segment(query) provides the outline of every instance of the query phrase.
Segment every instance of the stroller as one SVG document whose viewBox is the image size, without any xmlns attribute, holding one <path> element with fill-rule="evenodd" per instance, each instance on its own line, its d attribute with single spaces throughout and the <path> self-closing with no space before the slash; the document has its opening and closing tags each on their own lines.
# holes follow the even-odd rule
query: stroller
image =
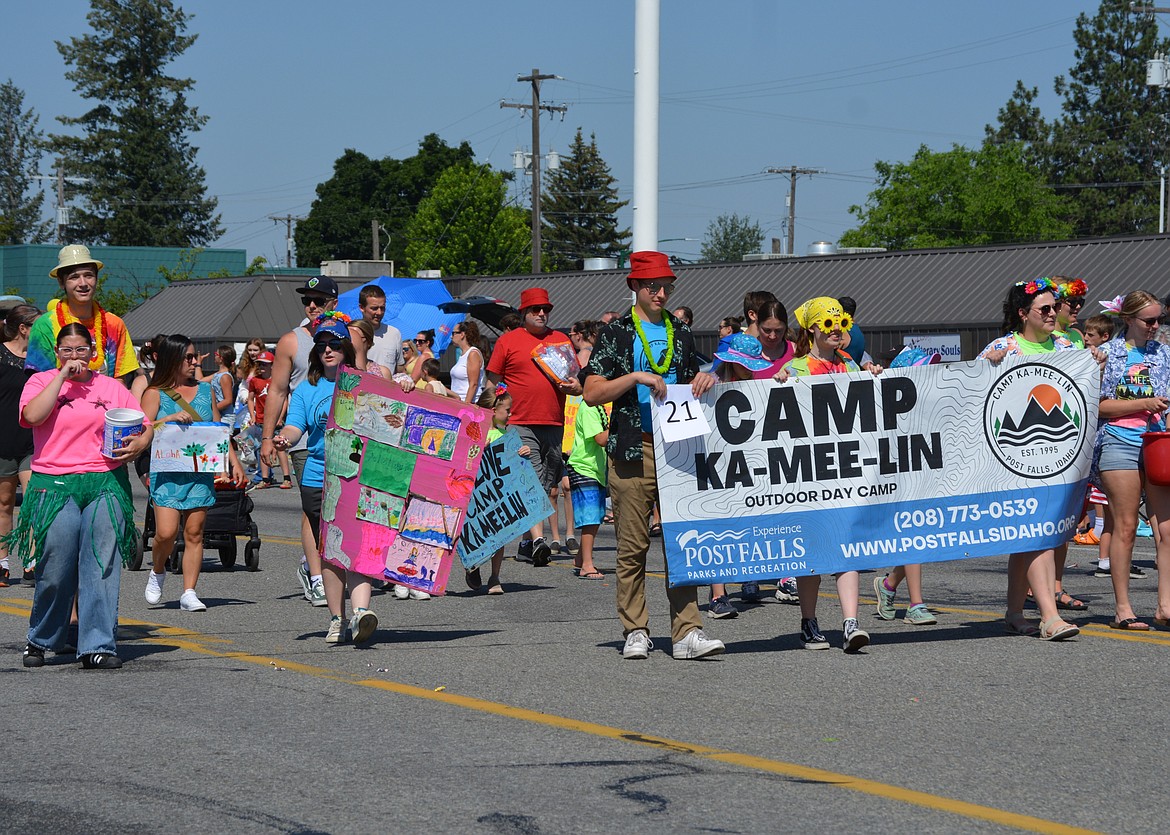
<svg viewBox="0 0 1170 835">
<path fill-rule="evenodd" d="M 261 543 L 256 525 L 250 516 L 255 507 L 252 500 L 244 490 L 230 485 L 216 485 L 216 503 L 208 509 L 204 531 L 204 550 L 217 550 L 222 568 L 231 570 L 237 562 L 238 548 L 237 535 L 245 535 L 249 537 L 244 549 L 244 562 L 249 571 L 259 571 L 259 550 Z M 141 541 L 142 548 L 132 565 L 133 570 L 140 570 L 144 553 L 149 552 L 156 532 L 156 526 L 153 502 L 148 502 L 146 510 Z M 184 543 L 180 532 L 167 564 L 168 569 L 175 573 L 180 573 Z"/>
</svg>

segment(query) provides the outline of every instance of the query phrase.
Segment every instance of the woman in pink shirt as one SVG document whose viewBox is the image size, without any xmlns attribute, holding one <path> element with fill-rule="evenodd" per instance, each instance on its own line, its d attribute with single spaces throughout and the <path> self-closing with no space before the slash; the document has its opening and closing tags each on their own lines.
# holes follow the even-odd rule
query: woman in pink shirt
<svg viewBox="0 0 1170 835">
<path fill-rule="evenodd" d="M 780 301 L 774 300 L 765 303 L 759 308 L 756 326 L 758 339 L 762 349 L 763 358 L 770 362 L 766 368 L 751 371 L 753 379 L 771 379 L 795 354 L 795 346 L 787 337 L 788 329 L 786 308 Z"/>
<path fill-rule="evenodd" d="M 136 551 L 137 532 L 134 525 L 132 500 L 126 465 L 150 446 L 153 433 L 150 425 L 107 458 L 101 453 L 106 411 L 117 408 L 138 409 L 138 401 L 120 381 L 89 369 L 93 348 L 92 336 L 82 324 L 72 323 L 62 327 L 56 339 L 57 369 L 37 373 L 28 380 L 20 399 L 20 422 L 33 430 L 32 473 L 23 502 L 19 525 L 7 539 L 24 555 L 36 555 L 36 585 L 23 663 L 25 667 L 43 667 L 45 651 L 63 651 L 75 594 L 78 602 L 78 654 L 84 669 L 117 669 L 123 665 L 115 650 L 121 562 L 129 563 Z"/>
</svg>

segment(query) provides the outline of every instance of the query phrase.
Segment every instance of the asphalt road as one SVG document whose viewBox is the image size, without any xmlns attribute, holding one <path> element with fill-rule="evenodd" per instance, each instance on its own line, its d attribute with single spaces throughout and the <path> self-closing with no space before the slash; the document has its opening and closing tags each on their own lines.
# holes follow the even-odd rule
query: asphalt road
<svg viewBox="0 0 1170 835">
<path fill-rule="evenodd" d="M 160 608 L 144 603 L 145 571 L 122 575 L 119 672 L 83 671 L 65 655 L 34 671 L 20 665 L 32 589 L 0 589 L 0 678 L 5 696 L 0 822 L 3 832 L 297 832 L 458 831 L 494 833 L 605 832 L 968 832 L 1001 830 L 1151 832 L 1164 830 L 1170 807 L 1164 788 L 1168 633 L 1126 634 L 1104 627 L 1112 613 L 1110 582 L 1087 575 L 1094 552 L 1074 547 L 1065 587 L 1091 601 L 1080 638 L 1060 645 L 1003 633 L 1004 558 L 929 565 L 926 597 L 941 617 L 934 627 L 877 620 L 863 575 L 863 624 L 873 644 L 856 657 L 840 652 L 840 615 L 831 580 L 823 583 L 819 617 L 835 649 L 808 653 L 797 642 L 798 608 L 776 604 L 748 605 L 736 620 L 708 621 L 708 631 L 728 643 L 727 655 L 698 663 L 672 660 L 662 579 L 649 583 L 655 650 L 647 661 L 623 661 L 612 581 L 576 580 L 564 558 L 545 568 L 506 561 L 503 597 L 468 592 L 456 578 L 449 596 L 428 601 L 373 598 L 382 625 L 367 648 L 324 645 L 328 614 L 302 600 L 296 578 L 297 492 L 268 490 L 254 494 L 262 539 L 260 572 L 217 570 L 210 554 L 199 587 L 206 614 L 178 610 L 179 578 L 168 579 Z M 1153 617 L 1157 573 L 1133 583 L 1138 614 Z M 596 561 L 608 573 L 614 566 L 613 529 L 605 529 Z M 1140 546 L 1139 564 L 1152 570 L 1152 546 Z"/>
</svg>

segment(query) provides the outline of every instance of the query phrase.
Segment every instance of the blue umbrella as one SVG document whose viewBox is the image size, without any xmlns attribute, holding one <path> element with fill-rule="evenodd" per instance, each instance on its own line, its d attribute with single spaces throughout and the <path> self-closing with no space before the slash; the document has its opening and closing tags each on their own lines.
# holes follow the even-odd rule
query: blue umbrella
<svg viewBox="0 0 1170 835">
<path fill-rule="evenodd" d="M 377 285 L 386 293 L 386 310 L 383 323 L 396 327 L 406 339 L 420 331 L 430 329 L 435 330 L 435 343 L 433 349 L 436 356 L 440 356 L 449 344 L 452 328 L 467 318 L 463 312 L 445 313 L 437 307 L 442 303 L 451 301 L 452 297 L 443 282 L 435 279 L 397 278 L 383 276 L 371 280 L 362 286 Z M 359 300 L 361 286 L 339 295 L 337 309 L 355 319 L 361 319 Z"/>
</svg>

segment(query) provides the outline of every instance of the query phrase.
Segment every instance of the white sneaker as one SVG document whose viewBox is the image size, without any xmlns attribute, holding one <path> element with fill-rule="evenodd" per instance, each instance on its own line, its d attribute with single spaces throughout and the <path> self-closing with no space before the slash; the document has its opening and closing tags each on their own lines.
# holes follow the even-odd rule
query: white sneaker
<svg viewBox="0 0 1170 835">
<path fill-rule="evenodd" d="M 198 597 L 194 589 L 189 589 L 184 591 L 180 598 L 180 606 L 181 610 L 191 612 L 199 612 L 206 611 L 207 607 Z"/>
<path fill-rule="evenodd" d="M 630 633 L 627 637 L 622 653 L 624 659 L 644 659 L 648 658 L 649 651 L 653 649 L 653 644 L 645 630 L 637 629 Z"/>
<path fill-rule="evenodd" d="M 322 579 L 318 579 L 312 582 L 310 589 L 310 595 L 309 599 L 312 606 L 317 607 L 323 607 L 328 606 Z"/>
<path fill-rule="evenodd" d="M 410 589 L 408 593 L 409 598 L 413 600 L 429 600 L 433 597 L 428 593 L 415 589 Z"/>
<path fill-rule="evenodd" d="M 166 571 L 160 574 L 155 574 L 152 569 L 149 574 L 147 584 L 145 590 L 145 600 L 150 605 L 156 605 L 160 603 L 162 594 L 163 585 L 166 575 Z"/>
<path fill-rule="evenodd" d="M 350 630 L 353 643 L 361 643 L 367 641 L 374 633 L 378 625 L 378 619 L 375 613 L 367 609 L 359 609 L 354 611 L 350 621 Z"/>
<path fill-rule="evenodd" d="M 725 651 L 725 645 L 720 640 L 708 638 L 701 628 L 695 628 L 686 635 L 683 640 L 673 645 L 673 657 L 677 660 L 697 659 L 719 654 Z"/>
<path fill-rule="evenodd" d="M 404 600 L 410 598 L 410 589 L 402 585 L 398 585 L 396 584 L 393 589 L 393 593 L 395 598 L 400 600 Z"/>
<path fill-rule="evenodd" d="M 342 618 L 339 616 L 333 616 L 330 621 L 329 627 L 325 637 L 326 644 L 337 644 L 342 642 Z"/>
<path fill-rule="evenodd" d="M 303 562 L 298 566 L 297 573 L 298 580 L 302 588 L 304 598 L 309 601 L 312 601 L 311 590 L 312 586 L 310 576 L 307 567 L 307 563 Z"/>
</svg>

